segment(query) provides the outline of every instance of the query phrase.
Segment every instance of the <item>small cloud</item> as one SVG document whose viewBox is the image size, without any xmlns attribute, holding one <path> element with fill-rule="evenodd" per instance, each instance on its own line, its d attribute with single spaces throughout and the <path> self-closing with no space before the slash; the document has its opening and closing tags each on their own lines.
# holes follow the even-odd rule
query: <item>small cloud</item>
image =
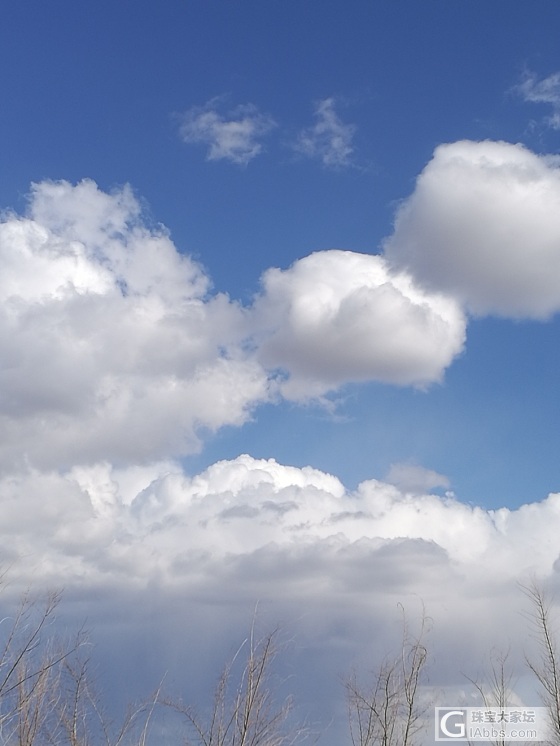
<svg viewBox="0 0 560 746">
<path fill-rule="evenodd" d="M 299 136 L 294 146 L 296 151 L 310 158 L 318 158 L 326 168 L 339 168 L 351 166 L 351 157 L 353 152 L 352 139 L 356 129 L 354 125 L 342 123 L 335 110 L 335 102 L 333 97 L 321 101 L 316 105 L 315 114 L 317 120 L 315 125 L 300 132 Z"/>
<path fill-rule="evenodd" d="M 522 81 L 515 89 L 526 102 L 550 104 L 552 107 L 552 114 L 544 120 L 554 129 L 560 129 L 560 72 L 556 72 L 545 78 L 538 80 L 537 76 L 531 72 L 526 72 Z"/>
<path fill-rule="evenodd" d="M 236 164 L 244 166 L 262 152 L 262 144 L 258 141 L 277 125 L 269 115 L 261 114 L 253 104 L 238 106 L 223 115 L 218 112 L 219 99 L 212 99 L 201 107 L 193 107 L 183 114 L 179 133 L 184 142 L 190 144 L 208 144 L 207 160 L 228 160 Z"/>
<path fill-rule="evenodd" d="M 387 482 L 396 486 L 401 490 L 405 492 L 411 492 L 419 494 L 429 491 L 438 487 L 448 488 L 450 485 L 449 479 L 444 475 L 418 465 L 407 463 L 396 463 L 391 465 L 388 473 L 385 478 Z"/>
</svg>

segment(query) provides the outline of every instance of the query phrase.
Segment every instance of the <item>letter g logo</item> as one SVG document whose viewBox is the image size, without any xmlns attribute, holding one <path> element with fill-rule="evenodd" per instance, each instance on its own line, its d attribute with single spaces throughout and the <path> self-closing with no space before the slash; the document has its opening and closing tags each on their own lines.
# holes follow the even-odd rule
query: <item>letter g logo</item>
<svg viewBox="0 0 560 746">
<path fill-rule="evenodd" d="M 449 738 L 459 738 L 457 739 L 465 738 L 466 730 L 465 722 L 463 722 L 465 714 L 463 710 L 451 710 L 442 715 L 440 723 L 441 732 Z M 448 724 L 448 720 L 454 716 L 459 716 L 461 719 Z"/>
</svg>

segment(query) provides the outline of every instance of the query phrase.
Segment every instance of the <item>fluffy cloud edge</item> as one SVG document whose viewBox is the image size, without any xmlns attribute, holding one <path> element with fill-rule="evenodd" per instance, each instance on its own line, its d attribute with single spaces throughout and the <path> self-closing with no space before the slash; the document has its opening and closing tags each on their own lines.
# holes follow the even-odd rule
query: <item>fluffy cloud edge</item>
<svg viewBox="0 0 560 746">
<path fill-rule="evenodd" d="M 143 467 L 117 468 L 108 463 L 77 467 L 65 473 L 31 471 L 27 473 L 5 475 L 0 482 L 0 499 L 3 509 L 2 533 L 11 558 L 36 556 L 36 564 L 53 569 L 59 561 L 60 578 L 77 571 L 77 577 L 91 569 L 93 579 L 114 571 L 116 578 L 127 565 L 131 583 L 153 575 L 183 583 L 190 563 L 196 574 L 198 562 L 222 563 L 274 553 L 288 557 L 319 550 L 343 557 L 345 551 L 376 551 L 401 541 L 419 542 L 434 549 L 443 569 L 481 578 L 489 561 L 497 579 L 526 575 L 531 568 L 541 574 L 554 572 L 560 554 L 553 541 L 560 516 L 560 494 L 551 494 L 542 502 L 523 505 L 516 509 L 485 510 L 462 503 L 454 496 L 406 490 L 376 479 L 365 481 L 351 492 L 334 476 L 310 467 L 298 468 L 244 455 L 233 460 L 217 462 L 199 475 L 187 476 L 178 463 L 164 462 Z"/>
<path fill-rule="evenodd" d="M 463 348 L 465 319 L 453 300 L 420 291 L 408 275 L 390 273 L 382 257 L 338 251 L 319 252 L 301 260 L 286 270 L 270 269 L 263 277 L 263 290 L 247 308 L 222 293 L 211 293 L 210 277 L 190 256 L 178 252 L 164 227 L 146 224 L 139 201 L 128 185 L 107 194 L 89 179 L 74 185 L 63 181 L 34 184 L 26 216 L 6 215 L 0 225 L 3 272 L 0 282 L 0 345 L 6 363 L 0 375 L 5 396 L 0 403 L 0 421 L 7 436 L 0 448 L 0 464 L 22 463 L 46 469 L 109 459 L 118 464 L 147 463 L 156 459 L 190 453 L 201 447 L 201 434 L 248 421 L 259 404 L 282 397 L 295 401 L 323 397 L 350 382 L 372 380 L 401 385 L 424 385 L 440 380 L 446 367 Z"/>
<path fill-rule="evenodd" d="M 522 145 L 503 142 L 466 140 L 438 146 L 432 158 L 418 177 L 414 191 L 397 210 L 393 234 L 383 244 L 384 255 L 392 267 L 409 271 L 419 283 L 430 291 L 449 294 L 471 313 L 478 316 L 495 315 L 510 318 L 548 319 L 560 310 L 560 290 L 556 279 L 560 272 L 560 160 L 554 156 L 536 154 Z"/>
<path fill-rule="evenodd" d="M 164 462 L 140 468 L 119 469 L 107 463 L 75 468 L 64 474 L 35 472 L 4 476 L 0 481 L 2 565 L 11 565 L 10 586 L 0 599 L 3 613 L 9 613 L 10 601 L 28 586 L 66 588 L 60 623 L 64 631 L 87 620 L 96 644 L 93 658 L 103 673 L 111 708 L 147 694 L 167 670 L 166 683 L 178 687 L 185 700 L 198 704 L 212 688 L 223 664 L 235 653 L 258 609 L 257 628 L 280 625 L 295 647 L 282 662 L 300 711 L 322 730 L 337 715 L 325 737 L 338 744 L 347 725 L 340 676 L 355 667 L 364 673 L 398 649 L 404 608 L 413 634 L 424 606 L 434 630 L 428 641 L 431 658 L 429 686 L 422 691 L 425 696 L 471 697 L 464 675 L 477 678 L 492 646 L 512 646 L 511 663 L 520 664 L 528 646 L 523 598 L 516 583 L 537 576 L 550 587 L 560 587 L 557 529 L 560 518 L 560 494 L 511 510 L 486 511 L 449 497 L 400 489 L 379 480 L 368 480 L 351 492 L 334 476 L 309 467 L 298 468 L 244 455 L 215 463 L 199 474 L 187 475 L 178 463 Z M 522 680 L 512 687 L 517 702 L 534 702 L 534 692 Z"/>
<path fill-rule="evenodd" d="M 444 371 L 463 350 L 466 331 L 466 320 L 460 308 L 449 296 L 421 291 L 408 273 L 391 271 L 382 256 L 337 250 L 316 252 L 297 261 L 287 270 L 271 269 L 264 273 L 262 280 L 263 289 L 255 302 L 259 358 L 266 367 L 279 368 L 287 372 L 287 378 L 279 384 L 285 398 L 296 400 L 324 394 L 348 382 L 374 380 L 403 386 L 412 385 L 421 388 L 442 380 Z"/>
</svg>

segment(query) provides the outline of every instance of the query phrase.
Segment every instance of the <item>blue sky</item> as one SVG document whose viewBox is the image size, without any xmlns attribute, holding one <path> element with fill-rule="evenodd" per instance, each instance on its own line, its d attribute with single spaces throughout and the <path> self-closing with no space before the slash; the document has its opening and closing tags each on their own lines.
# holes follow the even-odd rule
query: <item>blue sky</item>
<svg viewBox="0 0 560 746">
<path fill-rule="evenodd" d="M 542 80 L 555 71 L 557 9 L 552 1 L 539 4 L 539 12 L 522 3 L 446 2 L 365 3 L 264 3 L 170 2 L 157 9 L 150 3 L 105 3 L 94 8 L 83 3 L 9 3 L 1 32 L 5 101 L 0 122 L 2 138 L 0 204 L 22 211 L 31 181 L 92 178 L 105 190 L 128 182 L 146 203 L 153 220 L 166 225 L 179 250 L 191 253 L 204 265 L 216 289 L 246 303 L 258 289 L 259 276 L 270 266 L 285 267 L 313 251 L 336 248 L 375 254 L 391 229 L 396 203 L 408 196 L 437 144 L 464 139 L 521 142 L 538 152 L 556 153 L 559 133 L 545 124 L 551 105 L 526 102 L 514 89 L 529 71 Z M 538 499 L 556 487 L 560 468 L 555 457 L 556 421 L 554 360 L 555 325 L 497 323 L 486 321 L 471 325 L 465 353 L 447 373 L 443 391 L 437 385 L 424 395 L 367 385 L 345 391 L 339 412 L 345 424 L 327 419 L 319 412 L 277 406 L 267 412 L 265 442 L 255 426 L 217 436 L 193 466 L 208 465 L 210 458 L 233 457 L 261 440 L 257 456 L 277 456 L 296 464 L 314 463 L 354 485 L 373 474 L 383 477 L 392 461 L 412 461 L 447 473 L 459 497 L 491 507 Z M 263 152 L 242 167 L 226 159 L 208 162 L 205 144 L 182 144 L 178 132 L 183 113 L 215 99 L 223 115 L 249 103 L 277 123 L 263 138 Z M 328 169 L 316 158 L 296 154 L 292 146 L 301 131 L 313 127 L 316 103 L 330 99 L 342 125 L 353 128 L 348 164 Z M 291 429 L 303 436 L 292 450 L 284 434 Z"/>
<path fill-rule="evenodd" d="M 258 512 L 271 489 L 277 497 L 289 488 L 308 517 L 307 550 L 330 539 L 323 530 L 332 499 L 345 499 L 356 511 L 372 486 L 395 502 L 381 523 L 341 530 L 350 548 L 358 541 L 425 541 L 477 575 L 492 552 L 504 552 L 501 589 L 531 569 L 523 552 L 533 554 L 514 530 L 503 548 L 504 523 L 533 515 L 535 544 L 548 547 L 533 569 L 553 578 L 554 539 L 539 534 L 550 529 L 548 494 L 560 492 L 558 347 L 560 299 L 560 8 L 556 1 L 456 0 L 167 0 L 158 4 L 139 1 L 7 0 L 0 29 L 3 104 L 0 110 L 0 185 L 3 321 L 1 499 L 5 501 L 4 560 L 44 569 L 44 583 L 58 577 L 73 594 L 106 584 L 108 619 L 114 611 L 110 597 L 128 566 L 135 582 L 151 577 L 149 554 L 172 576 L 190 542 L 225 567 L 222 551 L 252 563 L 275 542 L 291 556 L 290 536 L 305 524 L 287 522 L 275 537 L 254 517 L 237 533 L 179 538 L 194 495 L 213 495 L 220 505 Z M 270 607 L 286 618 L 294 601 L 285 577 Z M 35 546 L 41 520 L 53 521 L 58 539 Z M 429 574 L 403 586 L 403 594 L 430 594 Z M 73 526 L 82 526 L 86 549 L 74 564 Z M 466 544 L 457 548 L 442 539 L 458 530 Z M 165 545 L 156 536 L 159 525 L 174 526 Z M 244 538 L 263 533 L 262 542 L 243 550 Z M 160 603 L 171 603 L 169 586 L 161 580 Z M 401 516 L 402 503 L 427 522 Z M 465 548 L 480 542 L 480 554 L 474 560 Z M 316 492 L 325 493 L 325 508 L 313 502 Z M 264 592 L 247 592 L 247 608 Z"/>
</svg>

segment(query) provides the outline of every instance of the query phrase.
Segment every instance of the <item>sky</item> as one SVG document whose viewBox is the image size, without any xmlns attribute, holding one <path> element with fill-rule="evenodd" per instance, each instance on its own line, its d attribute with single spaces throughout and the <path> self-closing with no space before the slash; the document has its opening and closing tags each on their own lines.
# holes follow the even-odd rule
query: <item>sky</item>
<svg viewBox="0 0 560 746">
<path fill-rule="evenodd" d="M 417 616 L 421 598 L 435 624 L 433 686 L 463 687 L 462 671 L 504 636 L 496 603 L 512 622 L 509 643 L 519 652 L 524 635 L 518 583 L 535 573 L 551 589 L 558 584 L 560 504 L 558 337 L 560 330 L 560 8 L 555 0 L 527 3 L 516 0 L 238 0 L 98 0 L 6 0 L 0 32 L 3 104 L 0 108 L 0 510 L 1 560 L 14 576 L 13 587 L 65 588 L 64 622 L 91 619 L 103 677 L 136 695 L 154 687 L 164 672 L 193 698 L 211 683 L 248 626 L 257 603 L 265 623 L 285 625 L 297 651 L 288 656 L 303 716 L 314 723 L 324 746 L 344 742 L 344 701 L 339 679 L 354 664 L 391 646 L 400 602 Z"/>
</svg>

